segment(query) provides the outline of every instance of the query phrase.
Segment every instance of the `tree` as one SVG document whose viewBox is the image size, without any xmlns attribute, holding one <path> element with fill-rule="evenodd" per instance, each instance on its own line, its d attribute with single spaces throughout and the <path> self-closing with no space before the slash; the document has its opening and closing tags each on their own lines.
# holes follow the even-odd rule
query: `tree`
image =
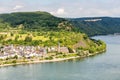
<svg viewBox="0 0 120 80">
<path fill-rule="evenodd" d="M 26 36 L 24 41 L 27 42 L 31 42 L 32 41 L 32 37 L 28 36 Z"/>
<path fill-rule="evenodd" d="M 49 40 L 52 41 L 53 39 L 52 35 L 51 37 L 50 35 Z"/>
<path fill-rule="evenodd" d="M 74 53 L 73 49 L 69 47 L 68 46 L 69 53 Z"/>
<path fill-rule="evenodd" d="M 15 39 L 15 41 L 18 41 L 19 37 L 20 36 L 16 36 Z"/>
<path fill-rule="evenodd" d="M 15 35 L 13 33 L 9 34 L 11 35 L 11 37 Z"/>
<path fill-rule="evenodd" d="M 12 58 L 14 59 L 18 59 L 18 56 L 16 55 Z"/>
<path fill-rule="evenodd" d="M 2 35 L 0 35 L 0 40 L 3 40 L 4 38 L 4 36 Z"/>
<path fill-rule="evenodd" d="M 39 45 L 39 41 L 38 40 L 34 40 L 33 42 L 32 40 L 32 45 L 35 46 Z"/>
</svg>

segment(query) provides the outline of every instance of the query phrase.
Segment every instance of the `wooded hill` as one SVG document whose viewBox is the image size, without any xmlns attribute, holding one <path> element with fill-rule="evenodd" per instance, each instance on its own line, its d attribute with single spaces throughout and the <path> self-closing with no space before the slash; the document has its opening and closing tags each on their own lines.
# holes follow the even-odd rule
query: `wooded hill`
<svg viewBox="0 0 120 80">
<path fill-rule="evenodd" d="M 68 30 L 71 29 L 72 26 L 68 23 L 68 21 L 62 18 L 59 18 L 52 15 L 46 12 L 42 12 L 38 11 L 36 12 L 19 12 L 7 14 L 0 14 L 0 24 L 2 24 L 2 25 L 2 28 L 9 27 L 7 26 L 11 27 L 16 28 L 14 27 L 19 27 L 21 26 L 21 28 L 28 30 L 36 29 L 39 30 L 37 29 L 42 30 L 46 30 L 44 31 L 49 30 L 47 31 L 52 30 L 58 31 L 56 30 L 64 29 Z M 3 24 L 7 24 L 5 25 L 3 25 Z"/>
<path fill-rule="evenodd" d="M 93 17 L 89 18 L 72 18 L 67 20 L 71 21 L 72 24 L 82 32 L 83 32 L 89 35 L 89 36 L 100 35 L 112 34 L 116 33 L 120 33 L 120 18 L 105 17 Z"/>
<path fill-rule="evenodd" d="M 99 35 L 103 35 L 116 33 L 120 33 L 120 18 L 104 17 L 99 17 L 77 18 L 71 18 L 67 19 L 63 18 L 59 18 L 54 16 L 49 13 L 45 12 L 37 11 L 35 12 L 20 12 L 5 14 L 0 14 L 0 29 L 4 29 L 6 28 L 8 29 L 12 27 L 13 28 L 20 28 L 26 30 L 32 30 L 32 31 L 34 30 L 41 31 L 39 30 L 44 31 L 58 31 L 62 30 L 73 31 L 82 32 L 88 34 L 90 36 Z"/>
<path fill-rule="evenodd" d="M 89 38 L 86 34 L 80 32 L 80 29 L 79 29 L 71 24 L 69 20 L 63 18 L 59 18 L 52 15 L 46 12 L 42 12 L 38 11 L 39 12 L 21 12 L 5 14 L 0 14 L 0 44 L 4 45 L 8 45 L 12 44 L 17 45 L 23 45 L 40 46 L 44 46 L 42 47 L 49 46 L 58 46 L 58 43 L 60 43 L 60 46 L 65 46 L 69 48 L 70 49 L 86 50 L 90 52 L 90 53 L 94 53 L 96 52 L 105 50 L 106 46 L 105 43 L 99 40 L 93 40 Z"/>
</svg>

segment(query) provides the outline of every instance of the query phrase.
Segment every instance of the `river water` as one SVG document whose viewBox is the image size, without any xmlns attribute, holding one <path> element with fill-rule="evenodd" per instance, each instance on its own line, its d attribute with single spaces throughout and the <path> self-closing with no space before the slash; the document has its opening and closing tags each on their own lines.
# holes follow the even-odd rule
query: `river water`
<svg viewBox="0 0 120 80">
<path fill-rule="evenodd" d="M 119 35 L 117 36 L 110 35 L 106 36 L 97 36 L 92 38 L 96 39 L 100 39 L 106 42 L 107 44 L 107 51 L 105 53 L 97 55 L 92 57 L 81 59 L 76 59 L 64 61 L 59 62 L 45 63 L 33 64 L 25 65 L 21 65 L 5 67 L 0 68 L 0 80 L 120 80 L 120 37 Z"/>
</svg>

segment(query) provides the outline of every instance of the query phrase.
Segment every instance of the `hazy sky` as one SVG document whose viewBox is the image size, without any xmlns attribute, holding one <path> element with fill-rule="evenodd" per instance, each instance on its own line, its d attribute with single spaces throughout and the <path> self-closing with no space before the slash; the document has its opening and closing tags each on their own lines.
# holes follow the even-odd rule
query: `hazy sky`
<svg viewBox="0 0 120 80">
<path fill-rule="evenodd" d="M 21 12 L 28 11 L 45 11 L 49 12 L 54 15 L 56 16 L 63 17 L 81 17 L 102 16 L 107 16 L 120 17 L 120 0 L 0 0 L 0 13 L 18 12 L 23 11 Z"/>
</svg>

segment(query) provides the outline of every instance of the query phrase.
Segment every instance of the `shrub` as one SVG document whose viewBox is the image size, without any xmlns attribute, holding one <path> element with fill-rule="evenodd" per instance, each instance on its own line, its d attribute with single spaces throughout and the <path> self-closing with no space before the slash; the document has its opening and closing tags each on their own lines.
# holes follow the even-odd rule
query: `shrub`
<svg viewBox="0 0 120 80">
<path fill-rule="evenodd" d="M 32 37 L 28 36 L 26 36 L 24 41 L 27 42 L 31 42 L 32 41 Z"/>
<path fill-rule="evenodd" d="M 12 58 L 14 59 L 18 59 L 18 56 L 16 55 Z"/>
<path fill-rule="evenodd" d="M 15 64 L 15 63 L 18 61 L 14 60 L 11 62 Z"/>
<path fill-rule="evenodd" d="M 69 47 L 68 46 L 69 53 L 74 53 L 73 49 Z"/>
</svg>

